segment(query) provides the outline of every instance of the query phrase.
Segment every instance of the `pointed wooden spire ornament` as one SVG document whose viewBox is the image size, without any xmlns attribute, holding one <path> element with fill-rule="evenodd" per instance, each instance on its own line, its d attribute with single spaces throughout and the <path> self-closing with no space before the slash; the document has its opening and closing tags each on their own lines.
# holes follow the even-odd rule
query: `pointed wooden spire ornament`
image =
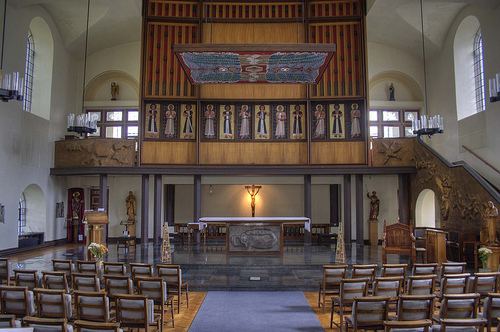
<svg viewBox="0 0 500 332">
<path fill-rule="evenodd" d="M 340 221 L 338 233 L 337 243 L 336 250 L 335 263 L 345 263 L 345 253 L 344 232 L 344 226 L 342 221 Z"/>
<path fill-rule="evenodd" d="M 168 224 L 163 224 L 162 236 L 161 255 L 161 261 L 164 263 L 170 263 L 172 262 L 171 251 L 170 238 L 169 233 Z"/>
</svg>

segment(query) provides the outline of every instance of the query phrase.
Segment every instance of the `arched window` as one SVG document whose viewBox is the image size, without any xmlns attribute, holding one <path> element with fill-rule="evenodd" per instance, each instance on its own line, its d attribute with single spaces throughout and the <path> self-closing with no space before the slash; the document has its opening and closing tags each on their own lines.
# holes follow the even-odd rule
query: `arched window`
<svg viewBox="0 0 500 332">
<path fill-rule="evenodd" d="M 484 111 L 486 106 L 485 93 L 484 65 L 483 43 L 483 39 L 480 28 L 478 29 L 475 35 L 474 40 L 473 50 L 474 72 L 474 81 L 476 101 L 476 112 Z"/>
<path fill-rule="evenodd" d="M 26 226 L 26 199 L 24 193 L 22 193 L 18 204 L 18 234 L 22 234 L 23 233 Z"/>
<path fill-rule="evenodd" d="M 23 106 L 23 111 L 31 112 L 33 86 L 34 66 L 35 46 L 32 32 L 29 29 L 28 33 L 26 51 L 25 74 L 24 82 L 25 82 Z"/>
</svg>

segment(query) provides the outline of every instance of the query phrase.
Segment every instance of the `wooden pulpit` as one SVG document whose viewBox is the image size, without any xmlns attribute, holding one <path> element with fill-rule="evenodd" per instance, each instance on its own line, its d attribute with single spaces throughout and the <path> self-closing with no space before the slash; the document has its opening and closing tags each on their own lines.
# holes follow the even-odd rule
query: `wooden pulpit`
<svg viewBox="0 0 500 332">
<path fill-rule="evenodd" d="M 106 238 L 104 235 L 104 228 L 108 223 L 108 215 L 106 211 L 85 211 L 84 218 L 87 224 L 88 230 L 87 243 L 87 247 L 91 243 L 105 244 L 107 247 Z"/>
<path fill-rule="evenodd" d="M 446 239 L 447 233 L 441 230 L 428 228 L 425 230 L 426 238 L 426 243 L 427 263 L 436 263 L 440 264 L 447 261 L 446 250 Z"/>
</svg>

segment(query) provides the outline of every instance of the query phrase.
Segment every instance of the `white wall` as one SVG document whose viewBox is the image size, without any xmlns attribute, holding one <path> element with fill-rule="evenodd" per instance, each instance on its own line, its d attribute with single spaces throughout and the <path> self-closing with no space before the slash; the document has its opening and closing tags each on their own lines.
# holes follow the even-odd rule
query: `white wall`
<svg viewBox="0 0 500 332">
<path fill-rule="evenodd" d="M 65 113 L 73 110 L 75 101 L 76 79 L 78 68 L 70 55 L 65 49 L 55 26 L 50 17 L 41 7 L 35 6 L 18 8 L 8 5 L 5 38 L 4 71 L 8 72 L 17 71 L 24 74 L 26 44 L 26 39 L 29 26 L 33 18 L 39 16 L 45 20 L 51 30 L 54 41 L 54 57 L 53 80 L 44 84 L 52 84 L 50 112 L 50 121 L 22 111 L 22 102 L 0 103 L 0 202 L 5 205 L 6 223 L 0 225 L 0 250 L 17 247 L 17 218 L 19 197 L 25 188 L 31 184 L 37 184 L 45 194 L 47 217 L 45 229 L 45 240 L 49 241 L 66 237 L 64 225 L 56 221 L 55 214 L 55 203 L 61 201 L 65 201 L 65 192 L 61 186 L 65 179 L 52 178 L 49 174 L 53 161 L 53 141 L 64 136 L 65 122 Z"/>
</svg>

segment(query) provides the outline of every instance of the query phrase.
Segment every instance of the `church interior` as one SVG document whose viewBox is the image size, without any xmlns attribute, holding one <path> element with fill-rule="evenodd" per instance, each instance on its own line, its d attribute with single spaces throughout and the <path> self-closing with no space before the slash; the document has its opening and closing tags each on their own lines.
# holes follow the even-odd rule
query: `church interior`
<svg viewBox="0 0 500 332">
<path fill-rule="evenodd" d="M 499 237 L 500 173 L 500 0 L 0 0 L 0 328 L 22 331 L 120 331 L 134 329 L 169 331 L 500 331 L 500 242 Z"/>
</svg>

